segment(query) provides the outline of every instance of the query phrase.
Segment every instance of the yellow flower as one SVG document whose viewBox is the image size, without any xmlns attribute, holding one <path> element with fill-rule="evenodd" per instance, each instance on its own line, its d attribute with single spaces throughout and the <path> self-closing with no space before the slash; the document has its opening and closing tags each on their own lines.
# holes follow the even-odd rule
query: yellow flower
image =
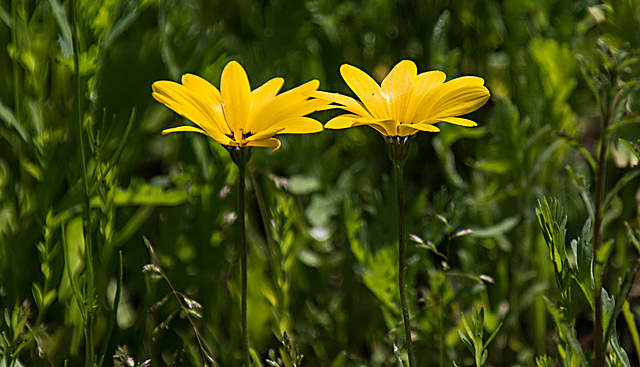
<svg viewBox="0 0 640 367">
<path fill-rule="evenodd" d="M 490 95 L 482 78 L 471 76 L 460 77 L 444 83 L 446 76 L 442 71 L 433 71 L 417 74 L 417 68 L 414 62 L 405 60 L 398 63 L 384 79 L 380 86 L 368 75 L 356 67 L 346 64 L 341 66 L 340 71 L 343 79 L 361 101 L 340 94 L 314 91 L 313 96 L 326 99 L 336 104 L 324 108 L 340 108 L 350 112 L 336 117 L 325 124 L 325 128 L 338 129 L 367 125 L 375 129 L 385 136 L 410 136 L 420 131 L 436 132 L 440 130 L 434 124 L 441 121 L 469 127 L 478 125 L 473 121 L 458 117 L 476 110 L 488 100 Z"/>
<path fill-rule="evenodd" d="M 202 78 L 192 74 L 184 74 L 180 83 L 169 81 L 158 81 L 152 84 L 152 97 L 198 126 L 181 126 L 163 130 L 162 135 L 175 132 L 198 132 L 206 135 L 222 145 L 229 147 L 241 147 L 250 146 L 279 148 L 281 144 L 273 135 L 285 133 L 298 134 L 319 132 L 324 128 L 320 122 L 304 116 L 330 103 L 325 100 L 309 98 L 309 93 L 315 92 L 319 86 L 319 81 L 314 80 L 278 95 L 285 81 L 281 78 L 274 78 L 252 91 L 245 71 L 239 63 L 232 61 L 225 66 L 221 77 L 220 90 Z"/>
</svg>

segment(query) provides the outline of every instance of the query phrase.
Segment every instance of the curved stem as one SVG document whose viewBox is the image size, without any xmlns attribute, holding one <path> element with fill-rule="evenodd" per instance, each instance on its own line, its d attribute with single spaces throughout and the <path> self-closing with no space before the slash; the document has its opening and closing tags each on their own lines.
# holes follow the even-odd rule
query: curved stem
<svg viewBox="0 0 640 367">
<path fill-rule="evenodd" d="M 245 206 L 244 202 L 245 190 L 245 175 L 246 163 L 242 158 L 238 164 L 239 170 L 239 177 L 238 181 L 239 191 L 238 197 L 239 217 L 239 227 L 241 247 L 241 257 L 242 287 L 241 303 L 242 321 L 243 347 L 243 355 L 245 367 L 250 367 L 249 350 L 248 325 L 247 320 L 247 250 L 245 234 Z"/>
<path fill-rule="evenodd" d="M 403 193 L 403 162 L 394 162 L 395 179 L 398 214 L 399 240 L 399 260 L 398 264 L 399 278 L 399 288 L 402 308 L 405 333 L 405 342 L 409 357 L 409 367 L 415 367 L 415 358 L 411 336 L 410 319 L 408 305 L 406 297 L 406 282 L 405 277 L 406 273 L 404 231 L 404 216 Z"/>
</svg>

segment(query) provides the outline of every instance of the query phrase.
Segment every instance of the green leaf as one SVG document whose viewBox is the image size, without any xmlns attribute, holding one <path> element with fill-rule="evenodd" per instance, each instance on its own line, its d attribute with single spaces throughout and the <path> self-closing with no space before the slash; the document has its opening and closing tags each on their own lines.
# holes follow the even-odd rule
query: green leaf
<svg viewBox="0 0 640 367">
<path fill-rule="evenodd" d="M 290 192 L 296 195 L 305 195 L 317 191 L 321 188 L 321 183 L 317 177 L 312 176 L 294 175 L 289 180 L 289 186 L 288 188 Z"/>
<path fill-rule="evenodd" d="M 28 138 L 27 132 L 21 124 L 16 119 L 12 110 L 0 101 L 0 120 L 4 121 L 6 125 L 11 127 L 15 129 L 22 139 L 22 140 L 26 142 Z M 9 140 L 10 142 L 9 137 L 5 137 Z"/>
<path fill-rule="evenodd" d="M 573 240 L 571 243 L 572 250 L 575 257 L 576 270 L 571 274 L 582 290 L 592 309 L 594 308 L 594 280 L 592 264 L 593 264 L 593 249 L 591 225 L 591 219 L 588 218 L 583 227 L 581 236 L 577 240 Z"/>
<path fill-rule="evenodd" d="M 68 58 L 69 56 L 73 55 L 72 38 L 71 29 L 65 9 L 62 5 L 58 0 L 48 0 L 49 5 L 60 30 L 61 34 L 58 39 L 58 42 L 61 48 L 62 54 L 64 58 Z"/>
<path fill-rule="evenodd" d="M 508 233 L 510 231 L 520 222 L 520 216 L 513 216 L 505 219 L 495 225 L 476 229 L 471 229 L 471 233 L 469 235 L 476 238 L 489 238 Z"/>
<path fill-rule="evenodd" d="M 143 181 L 139 180 L 132 180 L 130 185 L 126 190 L 118 189 L 115 194 L 114 203 L 117 206 L 176 206 L 184 203 L 188 200 L 189 194 L 183 189 L 171 189 L 165 190 L 160 187 L 154 187 Z"/>
<path fill-rule="evenodd" d="M 513 169 L 512 165 L 512 161 L 507 159 L 494 159 L 496 160 L 483 161 L 476 163 L 475 167 L 480 170 L 491 173 L 501 174 L 509 171 Z"/>
<path fill-rule="evenodd" d="M 578 357 L 580 362 L 582 366 L 588 366 L 590 365 L 587 361 L 573 329 L 563 318 L 560 313 L 551 303 L 546 297 L 542 297 L 545 302 L 545 305 L 548 311 L 551 315 L 556 325 L 558 331 L 562 340 L 568 343 L 571 348 L 572 354 Z"/>
<path fill-rule="evenodd" d="M 338 354 L 338 355 L 333 361 L 330 366 L 331 367 L 344 367 L 346 366 L 347 356 L 347 352 L 345 351 L 343 351 Z"/>
</svg>

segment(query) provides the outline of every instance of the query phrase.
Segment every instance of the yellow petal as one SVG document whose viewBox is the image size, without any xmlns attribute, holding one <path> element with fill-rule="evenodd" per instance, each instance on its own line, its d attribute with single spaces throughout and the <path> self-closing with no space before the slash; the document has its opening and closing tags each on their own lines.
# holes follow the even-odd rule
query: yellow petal
<svg viewBox="0 0 640 367">
<path fill-rule="evenodd" d="M 277 134 L 303 134 L 319 132 L 323 130 L 323 125 L 319 122 L 313 119 L 306 117 L 296 117 L 284 120 L 283 120 L 264 130 L 262 130 L 246 138 L 246 141 L 258 140 L 262 140 L 269 137 L 272 137 Z"/>
<path fill-rule="evenodd" d="M 268 81 L 261 86 L 251 92 L 251 108 L 254 109 L 259 107 L 267 101 L 275 97 L 282 87 L 284 83 L 284 78 L 274 78 Z"/>
<path fill-rule="evenodd" d="M 417 71 L 416 64 L 408 60 L 403 60 L 394 67 L 385 78 L 381 85 L 381 91 L 390 105 L 391 118 L 398 121 L 402 121 L 405 115 L 407 107 L 413 86 L 414 79 L 416 79 Z"/>
<path fill-rule="evenodd" d="M 219 133 L 215 133 L 212 135 L 199 128 L 191 126 L 181 126 L 177 127 L 166 129 L 162 131 L 162 136 L 170 133 L 181 132 L 195 132 L 203 134 L 208 136 L 218 143 L 225 145 L 229 145 L 232 140 L 228 137 Z"/>
<path fill-rule="evenodd" d="M 281 127 L 285 129 L 279 133 L 286 134 L 301 134 L 314 133 L 319 132 L 323 130 L 323 125 L 316 120 L 308 117 L 295 117 L 290 119 L 282 120 L 273 126 L 277 128 Z"/>
<path fill-rule="evenodd" d="M 300 117 L 316 111 L 320 108 L 327 105 L 328 101 L 321 99 L 309 99 L 308 94 L 317 89 L 319 83 L 317 80 L 309 82 L 298 87 L 283 93 L 268 101 L 260 108 L 251 111 L 248 125 L 251 126 L 250 132 L 255 133 L 269 129 L 274 125 L 283 120 L 296 117 Z"/>
<path fill-rule="evenodd" d="M 433 88 L 443 84 L 446 78 L 445 72 L 437 71 L 430 71 L 428 72 L 422 73 L 417 76 L 414 82 L 412 90 L 404 117 L 401 121 L 409 123 L 420 121 L 415 118 L 416 111 L 423 102 L 425 97 Z"/>
<path fill-rule="evenodd" d="M 356 119 L 360 117 L 356 115 L 350 114 L 345 114 L 333 118 L 326 123 L 324 127 L 328 129 L 342 129 L 352 127 Z"/>
<path fill-rule="evenodd" d="M 400 125 L 398 130 L 402 131 L 401 136 L 412 135 L 407 133 L 407 132 L 415 130 L 423 131 L 428 132 L 438 132 L 441 130 L 440 129 L 433 125 L 424 123 L 420 123 L 416 124 L 404 124 Z"/>
<path fill-rule="evenodd" d="M 365 108 L 361 102 L 351 97 L 336 93 L 332 93 L 321 91 L 315 91 L 317 92 L 310 93 L 309 96 L 317 98 L 322 99 L 338 104 L 339 105 L 326 105 L 319 110 L 326 110 L 338 108 L 343 109 L 354 114 L 358 115 L 362 117 L 372 117 L 371 115 Z"/>
<path fill-rule="evenodd" d="M 361 126 L 366 125 L 374 128 L 382 134 L 386 136 L 392 136 L 396 135 L 396 122 L 392 120 L 388 119 L 380 119 L 362 118 L 358 118 L 352 126 Z"/>
<path fill-rule="evenodd" d="M 209 99 L 216 104 L 220 104 L 220 93 L 217 88 L 204 79 L 196 75 L 190 74 L 184 74 L 181 79 L 182 85 L 189 89 L 196 94 L 202 96 L 203 99 Z"/>
<path fill-rule="evenodd" d="M 414 126 L 411 124 L 402 124 L 397 127 L 397 131 L 395 135 L 403 137 L 413 135 L 421 131 L 421 130 L 413 128 L 412 126 Z"/>
<path fill-rule="evenodd" d="M 240 64 L 234 61 L 230 61 L 225 67 L 222 73 L 221 80 L 221 100 L 222 106 L 226 120 L 232 132 L 237 135 L 245 127 L 251 104 L 251 90 L 248 78 L 246 73 Z"/>
<path fill-rule="evenodd" d="M 446 118 L 442 118 L 438 120 L 441 121 L 456 125 L 467 127 L 473 127 L 477 126 L 477 123 L 471 120 L 463 118 L 453 117 L 450 117 Z"/>
<path fill-rule="evenodd" d="M 274 152 L 280 148 L 281 144 L 281 143 L 278 139 L 272 138 L 268 138 L 270 139 L 260 140 L 256 140 L 248 141 L 246 145 L 246 146 L 261 147 L 270 147 L 275 148 L 271 151 Z"/>
<path fill-rule="evenodd" d="M 379 86 L 370 76 L 359 69 L 353 66 L 347 64 L 343 64 L 340 69 L 341 75 L 349 87 L 360 99 L 366 108 L 374 118 L 390 118 L 390 112 L 388 103 Z"/>
<path fill-rule="evenodd" d="M 416 113 L 416 119 L 420 120 L 431 119 L 442 119 L 448 117 L 453 117 L 467 114 L 474 111 L 486 103 L 489 98 L 489 91 L 483 86 L 484 82 L 483 78 L 467 76 L 454 79 L 444 84 L 433 89 L 425 98 L 425 102 L 421 105 Z"/>
<path fill-rule="evenodd" d="M 195 94 L 185 87 L 177 83 L 169 81 L 157 81 L 152 86 L 153 92 L 152 97 L 177 113 L 193 122 L 209 133 L 214 130 L 216 130 L 223 134 L 228 134 L 230 132 L 220 113 L 218 113 L 219 105 L 211 105 L 212 101 L 206 101 Z"/>
</svg>

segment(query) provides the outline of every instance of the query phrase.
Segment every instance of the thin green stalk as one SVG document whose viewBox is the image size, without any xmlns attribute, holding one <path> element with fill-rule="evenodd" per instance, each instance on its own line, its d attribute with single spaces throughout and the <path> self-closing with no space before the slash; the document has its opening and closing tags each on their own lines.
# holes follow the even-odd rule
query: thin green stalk
<svg viewBox="0 0 640 367">
<path fill-rule="evenodd" d="M 71 20 L 73 53 L 73 57 L 75 84 L 75 98 L 77 117 L 78 139 L 80 148 L 82 171 L 83 175 L 82 177 L 84 189 L 83 230 L 85 249 L 86 275 L 86 286 L 84 318 L 85 324 L 85 366 L 92 366 L 94 353 L 93 338 L 94 286 L 93 261 L 93 250 L 91 238 L 90 223 L 90 192 L 86 166 L 87 162 L 83 138 L 83 111 L 82 84 L 79 69 L 79 42 L 78 37 L 76 0 L 71 0 Z"/>
<path fill-rule="evenodd" d="M 238 193 L 239 231 L 241 246 L 241 298 L 242 328 L 243 340 L 243 357 L 245 367 L 250 367 L 249 340 L 248 335 L 247 312 L 247 249 L 245 231 L 245 185 L 246 167 L 250 158 L 251 152 L 250 148 L 246 148 L 227 146 L 233 161 L 239 167 L 238 188 Z"/>
<path fill-rule="evenodd" d="M 405 333 L 405 340 L 409 356 L 409 366 L 412 367 L 416 366 L 414 352 L 412 343 L 409 311 L 406 296 L 406 282 L 405 278 L 406 274 L 406 266 L 405 262 L 406 258 L 405 252 L 404 231 L 404 216 L 403 193 L 403 163 L 397 164 L 396 162 L 395 167 L 395 178 L 398 214 L 399 238 L 399 286 Z"/>
<path fill-rule="evenodd" d="M 247 250 L 245 234 L 245 206 L 244 202 L 245 190 L 245 165 L 243 161 L 243 164 L 239 164 L 239 178 L 238 182 L 239 190 L 238 200 L 239 210 L 239 224 L 241 248 L 242 293 L 241 297 L 242 323 L 243 345 L 243 349 L 244 365 L 247 367 L 251 366 L 249 358 L 249 343 L 248 334 L 247 311 Z"/>
<path fill-rule="evenodd" d="M 602 288 L 603 290 L 602 278 L 604 265 L 600 274 L 595 270 L 599 268 L 597 262 L 599 258 L 598 253 L 602 243 L 602 235 L 601 231 L 603 216 L 603 205 L 605 173 L 606 154 L 608 143 L 608 137 L 607 130 L 610 117 L 609 110 L 605 101 L 602 115 L 603 123 L 602 134 L 600 142 L 600 149 L 598 157 L 594 207 L 595 205 L 594 226 L 594 237 L 593 250 L 594 254 L 593 271 L 595 280 L 594 299 L 595 317 L 593 329 L 594 335 L 594 367 L 605 367 L 605 354 L 606 342 L 604 339 L 603 320 L 602 297 Z"/>
<path fill-rule="evenodd" d="M 406 295 L 406 262 L 404 234 L 404 211 L 403 188 L 403 168 L 407 158 L 411 136 L 404 137 L 398 136 L 393 137 L 387 137 L 387 147 L 389 156 L 394 166 L 394 173 L 396 192 L 398 214 L 399 240 L 398 277 L 399 283 L 398 283 L 402 309 L 405 333 L 405 341 L 409 359 L 409 367 L 416 367 L 415 358 L 411 336 L 410 318 L 408 305 Z"/>
</svg>

